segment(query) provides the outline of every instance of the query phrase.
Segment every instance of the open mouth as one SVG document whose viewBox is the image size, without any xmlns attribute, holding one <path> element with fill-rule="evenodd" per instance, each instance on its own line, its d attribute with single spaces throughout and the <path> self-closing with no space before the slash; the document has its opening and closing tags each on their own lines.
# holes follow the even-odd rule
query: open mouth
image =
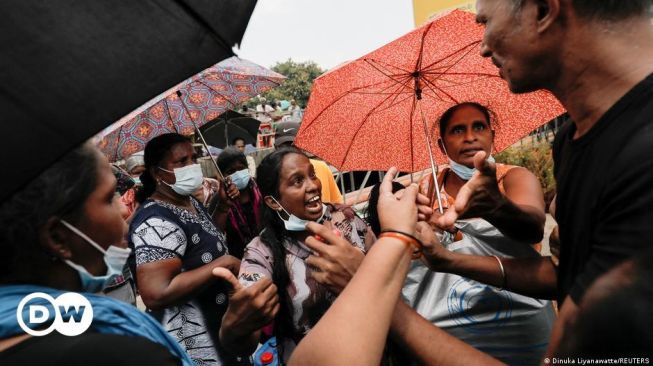
<svg viewBox="0 0 653 366">
<path fill-rule="evenodd" d="M 320 195 L 316 195 L 311 198 L 305 202 L 305 205 L 306 209 L 310 212 L 321 212 L 322 208 L 322 204 Z"/>
<path fill-rule="evenodd" d="M 467 149 L 461 150 L 461 155 L 468 156 L 474 156 L 477 152 L 482 151 L 484 150 L 479 148 L 474 148 L 472 149 Z"/>
</svg>

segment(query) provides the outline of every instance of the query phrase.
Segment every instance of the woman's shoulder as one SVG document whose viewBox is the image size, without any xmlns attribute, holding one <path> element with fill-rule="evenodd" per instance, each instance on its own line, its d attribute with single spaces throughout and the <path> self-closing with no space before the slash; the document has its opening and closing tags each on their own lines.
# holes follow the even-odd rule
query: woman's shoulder
<svg viewBox="0 0 653 366">
<path fill-rule="evenodd" d="M 156 221 L 166 222 L 175 226 L 181 226 L 179 216 L 172 211 L 172 207 L 168 207 L 168 204 L 159 201 L 148 199 L 136 210 L 130 223 L 130 229 L 135 229 L 147 222 Z"/>
</svg>

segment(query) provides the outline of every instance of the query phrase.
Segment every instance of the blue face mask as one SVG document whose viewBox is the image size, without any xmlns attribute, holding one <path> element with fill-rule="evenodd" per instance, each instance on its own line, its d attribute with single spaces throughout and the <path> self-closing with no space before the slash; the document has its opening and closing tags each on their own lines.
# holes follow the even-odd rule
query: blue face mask
<svg viewBox="0 0 653 366">
<path fill-rule="evenodd" d="M 288 219 L 285 219 L 281 216 L 280 211 L 281 210 L 277 211 L 277 214 L 284 223 L 284 227 L 289 231 L 305 231 L 309 220 L 301 219 L 294 215 L 289 213 L 275 198 L 270 196 L 281 208 L 288 216 Z M 322 214 L 316 222 L 320 222 L 324 216 L 326 212 L 327 208 L 325 204 L 322 204 Z"/>
<path fill-rule="evenodd" d="M 449 158 L 449 165 L 451 169 L 457 176 L 466 181 L 470 180 L 474 174 L 478 170 L 475 168 L 470 168 L 462 164 L 456 162 Z M 490 155 L 486 160 L 494 164 L 495 159 Z"/>
<path fill-rule="evenodd" d="M 84 267 L 66 259 L 64 262 L 77 271 L 81 281 L 82 291 L 87 292 L 95 293 L 99 292 L 123 273 L 123 269 L 131 252 L 130 248 L 121 248 L 111 245 L 105 250 L 98 244 L 78 229 L 64 220 L 61 220 L 62 224 L 99 251 L 104 254 L 104 259 L 107 269 L 107 274 L 100 276 L 95 276 L 88 272 Z"/>
<path fill-rule="evenodd" d="M 229 176 L 230 177 L 232 182 L 238 189 L 239 190 L 243 190 L 248 186 L 250 179 L 249 169 L 243 169 L 234 173 Z"/>
</svg>

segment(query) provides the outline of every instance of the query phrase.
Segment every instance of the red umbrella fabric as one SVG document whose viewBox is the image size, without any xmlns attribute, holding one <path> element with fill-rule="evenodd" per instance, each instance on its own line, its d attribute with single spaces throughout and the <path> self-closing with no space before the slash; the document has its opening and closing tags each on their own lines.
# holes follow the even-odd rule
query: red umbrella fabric
<svg viewBox="0 0 653 366">
<path fill-rule="evenodd" d="M 98 146 L 110 160 L 115 161 L 128 156 L 143 149 L 148 141 L 159 135 L 172 132 L 188 135 L 193 133 L 195 129 L 194 124 L 199 127 L 212 120 L 228 110 L 234 109 L 243 102 L 280 84 L 285 78 L 284 76 L 251 62 L 234 56 L 219 63 L 182 82 L 156 97 L 109 127 L 98 135 Z"/>
<path fill-rule="evenodd" d="M 499 151 L 509 146 L 539 126 L 565 111 L 552 94 L 544 91 L 519 95 L 512 94 L 491 61 L 480 56 L 480 44 L 483 34 L 483 27 L 476 23 L 473 14 L 457 10 L 445 15 L 356 60 L 341 65 L 316 79 L 295 144 L 327 161 L 340 170 L 385 170 L 391 166 L 397 166 L 400 170 L 413 172 L 430 167 L 420 103 L 433 141 L 438 137 L 437 119 L 446 109 L 460 102 L 473 101 L 485 105 L 495 112 L 499 121 L 493 126 L 496 131 L 495 148 Z M 444 164 L 447 160 L 436 147 L 432 146 L 436 161 Z"/>
</svg>

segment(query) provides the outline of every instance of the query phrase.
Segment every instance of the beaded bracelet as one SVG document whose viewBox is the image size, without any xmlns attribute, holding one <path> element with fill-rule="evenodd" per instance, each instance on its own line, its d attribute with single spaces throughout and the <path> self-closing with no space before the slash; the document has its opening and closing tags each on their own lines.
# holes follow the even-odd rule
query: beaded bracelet
<svg viewBox="0 0 653 366">
<path fill-rule="evenodd" d="M 395 230 L 382 230 L 381 235 L 380 233 L 379 238 L 388 237 L 392 238 L 397 239 L 403 242 L 414 249 L 412 253 L 412 258 L 415 259 L 420 258 L 422 254 L 421 250 L 423 246 L 421 242 L 414 236 L 404 232 Z"/>
</svg>

